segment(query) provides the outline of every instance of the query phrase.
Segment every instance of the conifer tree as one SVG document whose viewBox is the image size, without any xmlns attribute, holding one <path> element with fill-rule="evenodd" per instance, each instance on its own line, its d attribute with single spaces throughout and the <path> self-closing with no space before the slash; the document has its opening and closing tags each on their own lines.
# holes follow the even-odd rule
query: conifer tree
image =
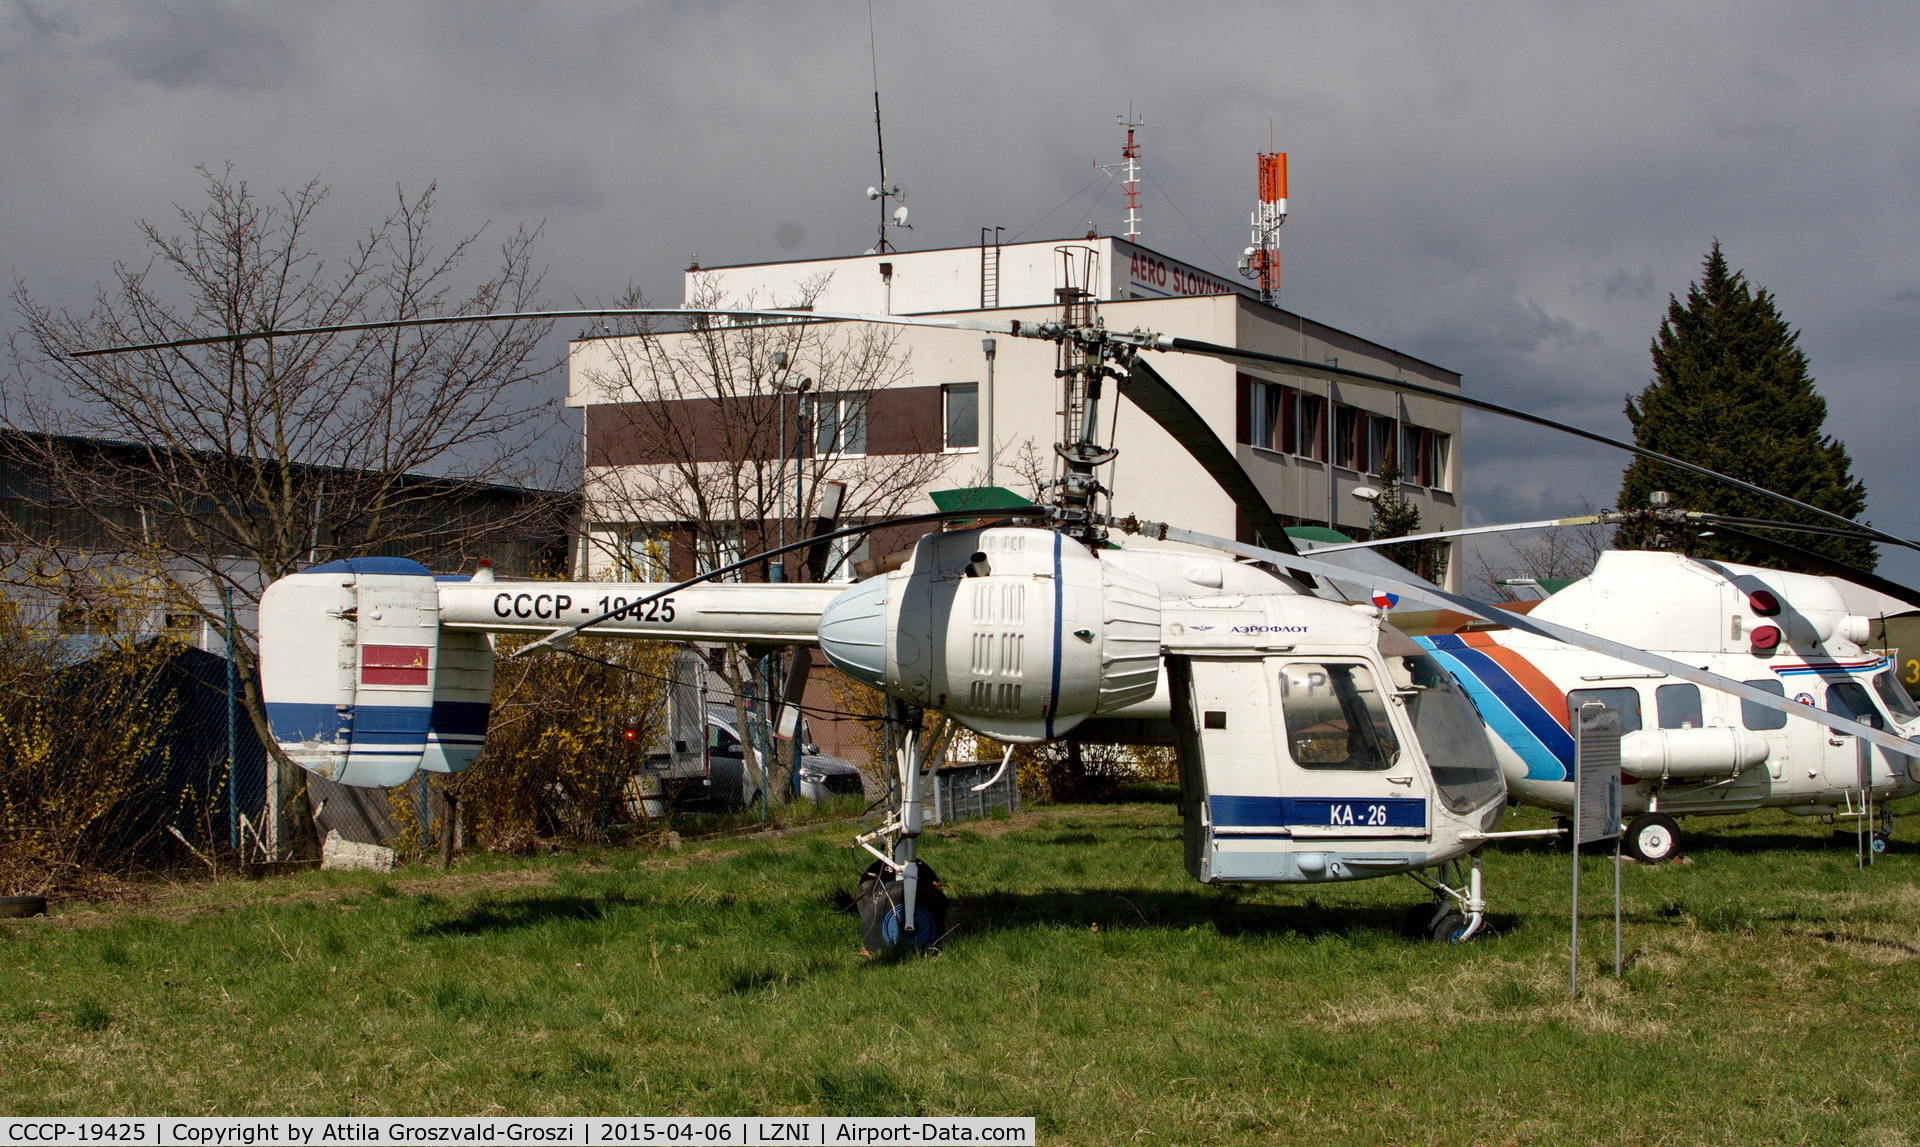
<svg viewBox="0 0 1920 1147">
<path fill-rule="evenodd" d="M 1398 463 L 1396 447 L 1390 443 L 1379 475 L 1380 493 L 1372 502 L 1370 530 L 1373 539 L 1401 537 L 1420 532 L 1422 519 L 1418 506 L 1408 501 L 1402 490 L 1403 471 Z M 1379 552 L 1390 560 L 1437 584 L 1444 579 L 1450 555 L 1446 540 L 1428 540 L 1379 547 Z"/>
<path fill-rule="evenodd" d="M 1742 272 L 1730 270 L 1716 238 L 1707 256 L 1701 281 L 1691 284 L 1684 303 L 1670 295 L 1668 312 L 1651 346 L 1655 376 L 1650 386 L 1625 405 L 1636 443 L 1855 519 L 1865 508 L 1866 489 L 1850 472 L 1851 459 L 1844 445 L 1823 431 L 1827 403 L 1817 393 L 1796 333 L 1781 317 L 1769 291 L 1752 288 Z M 1675 507 L 1746 517 L 1831 525 L 1782 503 L 1638 457 L 1625 470 L 1618 506 L 1625 511 L 1645 507 L 1651 491 L 1670 490 Z M 1869 570 L 1878 559 L 1872 544 L 1861 540 L 1761 531 L 1793 544 Z M 1700 556 L 1778 567 L 1782 562 L 1725 538 L 1704 538 L 1692 550 Z M 1644 548 L 1654 543 L 1652 527 L 1638 524 L 1622 527 L 1614 542 L 1620 548 Z"/>
</svg>

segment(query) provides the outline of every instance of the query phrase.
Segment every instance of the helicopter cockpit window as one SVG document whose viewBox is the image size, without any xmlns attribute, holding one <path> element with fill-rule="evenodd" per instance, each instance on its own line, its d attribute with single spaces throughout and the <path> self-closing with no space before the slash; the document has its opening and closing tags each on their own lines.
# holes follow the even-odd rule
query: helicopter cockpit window
<svg viewBox="0 0 1920 1147">
<path fill-rule="evenodd" d="M 1829 682 L 1827 690 L 1826 708 L 1831 713 L 1853 719 L 1877 729 L 1885 729 L 1884 717 L 1874 705 L 1865 687 L 1855 680 Z"/>
<path fill-rule="evenodd" d="M 1598 701 L 1608 708 L 1617 709 L 1620 717 L 1620 731 L 1623 735 L 1641 730 L 1643 726 L 1640 697 L 1636 688 L 1598 688 L 1570 691 L 1567 696 L 1570 718 L 1578 713 L 1581 707 L 1594 701 Z"/>
<path fill-rule="evenodd" d="M 1764 731 L 1785 728 L 1787 721 L 1786 713 L 1742 699 L 1741 704 L 1742 720 L 1746 729 L 1753 731 Z M 1755 688 L 1784 697 L 1786 692 L 1783 685 L 1778 679 L 1766 680 L 1750 680 L 1743 683 Z"/>
<path fill-rule="evenodd" d="M 1399 758 L 1400 748 L 1372 673 L 1363 665 L 1347 663 L 1291 663 L 1280 670 L 1281 701 L 1292 757 L 1303 768 L 1372 771 L 1387 771 Z"/>
<path fill-rule="evenodd" d="M 1698 686 L 1690 683 L 1660 685 L 1656 690 L 1656 705 L 1659 729 L 1682 729 L 1703 727 L 1701 694 Z"/>
<path fill-rule="evenodd" d="M 1402 656 L 1386 656 L 1390 673 L 1405 702 L 1417 738 L 1426 757 L 1442 802 L 1453 812 L 1464 813 L 1482 805 L 1502 792 L 1499 768 L 1475 708 L 1452 680 L 1430 657 L 1420 652 Z"/>
<path fill-rule="evenodd" d="M 1897 721 L 1906 722 L 1920 717 L 1920 707 L 1916 707 L 1913 701 L 1891 671 L 1883 671 L 1872 678 L 1874 690 Z"/>
</svg>

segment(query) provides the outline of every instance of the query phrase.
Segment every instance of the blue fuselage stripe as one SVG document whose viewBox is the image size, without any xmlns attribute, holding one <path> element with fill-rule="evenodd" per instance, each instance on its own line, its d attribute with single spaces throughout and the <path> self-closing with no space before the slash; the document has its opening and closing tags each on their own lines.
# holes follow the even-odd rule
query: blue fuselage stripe
<svg viewBox="0 0 1920 1147">
<path fill-rule="evenodd" d="M 1329 826 L 1350 827 L 1360 830 L 1371 827 L 1418 828 L 1426 826 L 1426 800 L 1419 798 L 1368 797 L 1334 798 L 1215 795 L 1207 798 L 1212 825 L 1217 829 L 1246 828 L 1269 828 L 1281 826 Z"/>
<path fill-rule="evenodd" d="M 1574 746 L 1570 734 L 1506 670 L 1488 656 L 1465 645 L 1458 637 L 1445 636 L 1415 639 L 1428 649 L 1469 695 L 1485 722 L 1526 763 L 1528 780 L 1560 781 L 1569 777 Z"/>
</svg>

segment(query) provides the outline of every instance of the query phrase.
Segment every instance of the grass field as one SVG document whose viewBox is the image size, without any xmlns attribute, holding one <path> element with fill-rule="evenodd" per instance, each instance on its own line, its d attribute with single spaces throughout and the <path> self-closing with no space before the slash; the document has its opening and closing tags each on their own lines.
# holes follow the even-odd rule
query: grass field
<svg viewBox="0 0 1920 1147">
<path fill-rule="evenodd" d="M 1920 978 L 1920 825 L 1897 829 L 1895 850 L 1864 875 L 1820 826 L 1769 814 L 1732 822 L 1694 822 L 1689 863 L 1625 869 L 1629 975 L 1613 980 L 1608 859 L 1589 862 L 1584 999 L 1567 1000 L 1567 858 L 1530 845 L 1488 851 L 1494 934 L 1456 949 L 1409 941 L 1398 928 L 1417 891 L 1405 878 L 1298 890 L 1201 888 L 1181 872 L 1175 809 L 1140 804 L 1049 808 L 930 837 L 925 853 L 956 896 L 961 929 L 935 957 L 863 960 L 843 900 L 861 866 L 841 825 L 771 841 L 717 841 L 670 853 L 600 852 L 513 862 L 477 857 L 443 876 L 423 869 L 387 877 L 321 874 L 181 887 L 139 907 L 86 910 L 0 926 L 0 1108 L 10 1114 L 682 1114 L 1006 1114 L 1035 1116 L 1043 1143 L 1391 1142 L 1396 1143 L 1911 1143 L 1915 1137 Z"/>
</svg>

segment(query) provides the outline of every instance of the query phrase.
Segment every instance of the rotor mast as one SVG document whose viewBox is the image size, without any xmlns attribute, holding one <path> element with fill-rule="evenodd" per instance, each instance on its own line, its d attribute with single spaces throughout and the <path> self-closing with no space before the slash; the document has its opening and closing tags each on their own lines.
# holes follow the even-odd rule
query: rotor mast
<svg viewBox="0 0 1920 1147">
<path fill-rule="evenodd" d="M 1097 481 L 1096 468 L 1113 460 L 1118 451 L 1100 444 L 1100 405 L 1105 379 L 1117 373 L 1108 361 L 1116 349 L 1104 335 L 1094 288 L 1099 253 L 1092 247 L 1065 244 L 1055 249 L 1061 260 L 1063 286 L 1056 288 L 1056 300 L 1060 309 L 1056 376 L 1062 380 L 1061 437 L 1054 447 L 1059 460 L 1053 485 L 1053 499 L 1057 519 L 1086 541 L 1098 535 L 1096 499 L 1108 491 Z"/>
</svg>

